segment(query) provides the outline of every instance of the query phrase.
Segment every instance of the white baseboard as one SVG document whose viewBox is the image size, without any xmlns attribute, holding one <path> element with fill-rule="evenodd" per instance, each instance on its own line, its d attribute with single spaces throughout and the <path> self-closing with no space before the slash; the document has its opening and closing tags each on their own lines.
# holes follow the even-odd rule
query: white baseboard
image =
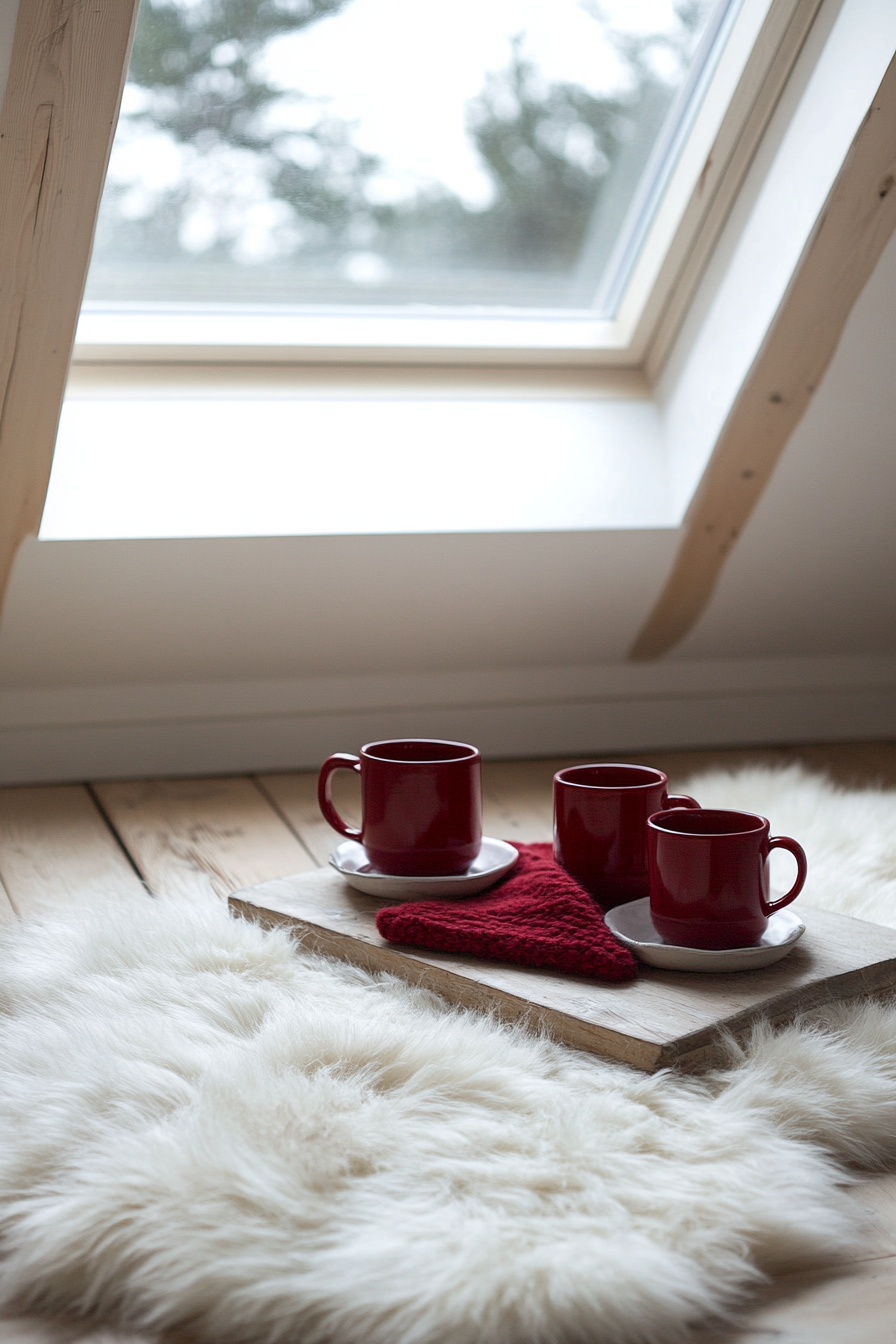
<svg viewBox="0 0 896 1344">
<path fill-rule="evenodd" d="M 475 742 L 489 758 L 618 753 L 664 748 L 896 737 L 896 656 L 691 662 L 563 668 L 500 669 L 251 682 L 158 684 L 0 691 L 0 784 L 166 775 L 189 775 L 314 768 L 333 750 L 355 750 L 363 741 L 408 735 L 458 738 Z"/>
</svg>

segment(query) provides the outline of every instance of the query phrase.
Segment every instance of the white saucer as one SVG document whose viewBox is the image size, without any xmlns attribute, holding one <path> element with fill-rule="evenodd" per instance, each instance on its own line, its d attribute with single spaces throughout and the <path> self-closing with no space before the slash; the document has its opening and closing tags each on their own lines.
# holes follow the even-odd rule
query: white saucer
<svg viewBox="0 0 896 1344">
<path fill-rule="evenodd" d="M 366 894 L 395 901 L 417 899 L 421 897 L 461 897 L 472 896 L 493 885 L 514 866 L 519 857 L 518 851 L 507 842 L 484 836 L 480 853 L 465 873 L 455 876 L 402 876 L 383 874 L 372 867 L 363 845 L 356 841 L 343 841 L 330 856 L 329 862 L 352 887 Z"/>
<path fill-rule="evenodd" d="M 713 950 L 686 947 L 664 942 L 651 921 L 649 897 L 611 908 L 605 916 L 606 925 L 640 960 L 655 967 L 695 972 L 726 972 L 755 969 L 770 965 L 786 956 L 805 931 L 805 925 L 789 907 L 770 915 L 768 927 L 757 945 L 744 948 Z"/>
</svg>

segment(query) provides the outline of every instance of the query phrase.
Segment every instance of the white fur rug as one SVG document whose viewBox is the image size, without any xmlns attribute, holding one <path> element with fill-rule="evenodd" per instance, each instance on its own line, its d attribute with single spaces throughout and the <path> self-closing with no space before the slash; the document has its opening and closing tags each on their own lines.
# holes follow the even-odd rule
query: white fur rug
<svg viewBox="0 0 896 1344">
<path fill-rule="evenodd" d="M 230 919 L 224 908 L 149 900 L 34 920 L 4 936 L 0 998 L 0 1305 L 8 1310 L 77 1314 L 149 1331 L 178 1330 L 208 1344 L 665 1344 L 739 1302 L 766 1274 L 857 1244 L 863 1233 L 843 1186 L 849 1168 L 874 1168 L 896 1158 L 896 1008 L 848 1008 L 775 1035 L 763 1029 L 727 1072 L 699 1081 L 640 1075 L 446 1006 L 423 991 L 297 952 L 286 936 Z M 807 845 L 812 874 L 806 900 L 896 924 L 896 794 L 842 794 L 800 773 L 752 772 L 691 782 L 700 800 L 767 810 L 776 831 L 790 831 Z"/>
</svg>

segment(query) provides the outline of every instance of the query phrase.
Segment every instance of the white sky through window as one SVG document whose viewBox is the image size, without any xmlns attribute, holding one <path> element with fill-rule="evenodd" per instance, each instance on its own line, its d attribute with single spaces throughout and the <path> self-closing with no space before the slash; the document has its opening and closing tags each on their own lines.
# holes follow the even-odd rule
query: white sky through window
<svg viewBox="0 0 896 1344">
<path fill-rule="evenodd" d="M 466 104 L 480 93 L 485 72 L 499 72 L 508 63 L 513 35 L 524 34 L 524 50 L 536 61 L 543 80 L 575 83 L 595 93 L 627 88 L 626 70 L 605 31 L 577 0 L 456 0 L 436 18 L 432 5 L 418 0 L 356 0 L 344 13 L 300 34 L 273 42 L 265 62 L 275 81 L 287 90 L 295 82 L 307 93 L 327 101 L 335 113 L 357 125 L 356 143 L 385 160 L 383 178 L 394 181 L 397 192 L 405 194 L 416 178 L 436 177 L 473 207 L 491 202 L 493 189 L 463 123 Z M 643 5 L 617 2 L 608 12 L 617 31 L 670 32 L 676 27 L 671 0 L 653 0 Z M 386 46 L 377 41 L 384 28 L 401 36 Z"/>
<path fill-rule="evenodd" d="M 667 114 L 687 76 L 714 7 L 712 0 L 310 0 L 246 8 L 224 0 L 144 0 L 98 231 L 87 299 L 481 304 L 538 307 L 588 306 Z"/>
</svg>

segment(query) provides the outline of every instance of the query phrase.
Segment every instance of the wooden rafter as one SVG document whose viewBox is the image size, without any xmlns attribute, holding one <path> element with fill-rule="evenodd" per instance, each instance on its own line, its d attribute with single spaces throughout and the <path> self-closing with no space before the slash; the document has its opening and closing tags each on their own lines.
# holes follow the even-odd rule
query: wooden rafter
<svg viewBox="0 0 896 1344">
<path fill-rule="evenodd" d="M 117 118 L 137 8 L 137 0 L 20 0 L 7 86 L 0 111 L 0 601 L 20 542 L 38 529 L 48 483 L 61 405 L 91 248 L 97 212 Z"/>
<path fill-rule="evenodd" d="M 684 638 L 706 608 L 726 561 L 763 492 L 792 433 L 802 417 L 834 353 L 850 313 L 896 226 L 896 62 L 893 58 L 810 237 L 765 340 L 733 406 L 685 521 L 685 534 L 666 585 L 629 655 L 636 661 L 656 659 Z"/>
</svg>

